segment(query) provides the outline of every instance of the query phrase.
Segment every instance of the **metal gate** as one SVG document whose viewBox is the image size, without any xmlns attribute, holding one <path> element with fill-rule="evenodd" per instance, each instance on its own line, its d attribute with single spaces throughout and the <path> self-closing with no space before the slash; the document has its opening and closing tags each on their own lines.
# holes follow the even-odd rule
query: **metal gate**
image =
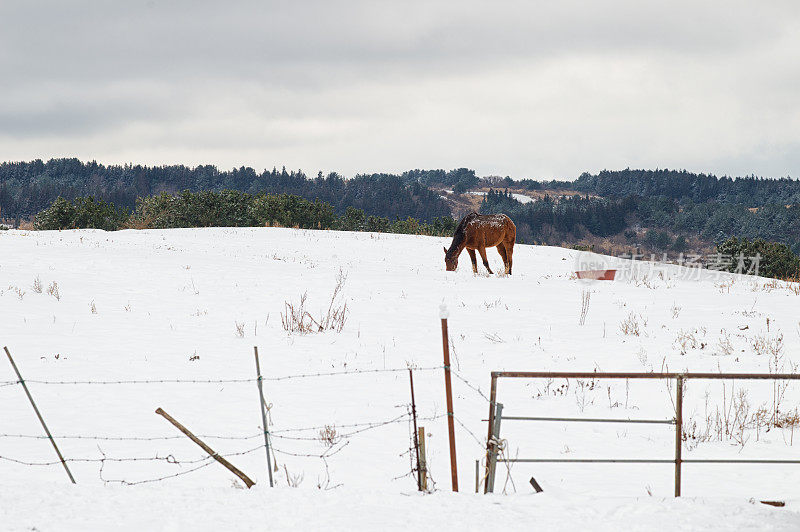
<svg viewBox="0 0 800 532">
<path fill-rule="evenodd" d="M 502 371 L 491 373 L 490 405 L 488 424 L 486 471 L 484 493 L 492 493 L 497 462 L 544 463 L 674 463 L 675 470 L 674 475 L 675 497 L 681 496 L 681 467 L 683 463 L 731 463 L 800 464 L 800 460 L 732 459 L 681 459 L 683 431 L 683 396 L 684 382 L 691 379 L 700 380 L 800 380 L 800 374 L 726 373 L 610 373 L 588 372 L 513 372 Z M 585 418 L 502 416 L 503 404 L 496 402 L 498 382 L 500 378 L 524 378 L 529 379 L 542 378 L 641 379 L 676 380 L 675 414 L 674 419 L 641 419 Z M 675 424 L 675 450 L 673 459 L 632 459 L 620 458 L 606 459 L 586 458 L 580 459 L 558 458 L 498 458 L 498 445 L 500 441 L 500 427 L 503 420 L 513 421 L 615 423 Z"/>
</svg>

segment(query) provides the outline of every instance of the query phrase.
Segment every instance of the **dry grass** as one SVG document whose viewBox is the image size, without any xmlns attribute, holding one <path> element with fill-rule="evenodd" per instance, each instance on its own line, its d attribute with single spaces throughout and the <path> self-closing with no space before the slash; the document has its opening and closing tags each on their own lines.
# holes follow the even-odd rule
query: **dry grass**
<svg viewBox="0 0 800 532">
<path fill-rule="evenodd" d="M 8 287 L 8 290 L 16 294 L 19 300 L 22 300 L 26 292 L 18 287 L 13 285 Z"/>
<path fill-rule="evenodd" d="M 620 330 L 625 335 L 639 336 L 643 333 L 643 329 L 647 326 L 647 320 L 642 317 L 640 313 L 638 315 L 632 311 L 625 320 L 620 323 Z"/>
<path fill-rule="evenodd" d="M 582 326 L 585 324 L 587 314 L 589 309 L 591 294 L 591 290 L 583 290 L 581 298 L 581 309 L 579 317 L 579 325 Z"/>
<path fill-rule="evenodd" d="M 43 289 L 40 277 L 38 275 L 34 280 L 32 287 L 33 291 L 36 293 L 42 293 Z"/>
<path fill-rule="evenodd" d="M 290 333 L 296 333 L 304 334 L 332 330 L 336 332 L 342 332 L 347 319 L 347 302 L 341 302 L 341 292 L 347 277 L 341 269 L 337 276 L 337 283 L 332 293 L 326 313 L 316 319 L 307 309 L 307 291 L 302 294 L 298 303 L 285 302 L 284 310 L 281 314 L 281 320 L 284 330 Z"/>
<path fill-rule="evenodd" d="M 717 283 L 715 283 L 715 287 L 719 290 L 720 293 L 729 293 L 734 284 L 737 278 L 731 277 L 727 279 L 724 279 Z"/>
<path fill-rule="evenodd" d="M 61 297 L 58 285 L 54 280 L 48 287 L 47 292 L 50 295 L 57 299 L 55 300 L 60 300 Z"/>
<path fill-rule="evenodd" d="M 304 478 L 304 473 L 296 474 L 290 474 L 285 463 L 284 465 L 284 469 L 288 486 L 295 488 L 299 487 L 302 482 Z"/>
</svg>

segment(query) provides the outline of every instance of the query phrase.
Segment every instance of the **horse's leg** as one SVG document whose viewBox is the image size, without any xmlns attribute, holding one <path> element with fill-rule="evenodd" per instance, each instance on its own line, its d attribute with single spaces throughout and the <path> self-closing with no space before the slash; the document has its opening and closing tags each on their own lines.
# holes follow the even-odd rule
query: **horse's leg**
<svg viewBox="0 0 800 532">
<path fill-rule="evenodd" d="M 478 251 L 482 259 L 483 263 L 487 270 L 490 274 L 494 274 L 490 267 L 489 264 L 486 254 L 486 252 L 485 247 L 480 247 L 479 246 Z"/>
<path fill-rule="evenodd" d="M 512 271 L 512 259 L 513 253 L 514 241 L 504 242 L 504 247 L 506 252 L 507 258 L 507 273 L 510 275 Z"/>
<path fill-rule="evenodd" d="M 477 273 L 477 258 L 474 249 L 467 249 L 469 255 L 472 263 L 473 273 Z"/>
<path fill-rule="evenodd" d="M 503 261 L 505 269 L 505 273 L 508 274 L 509 272 L 509 266 L 507 254 L 504 243 L 502 242 L 497 245 L 497 249 Z"/>
</svg>

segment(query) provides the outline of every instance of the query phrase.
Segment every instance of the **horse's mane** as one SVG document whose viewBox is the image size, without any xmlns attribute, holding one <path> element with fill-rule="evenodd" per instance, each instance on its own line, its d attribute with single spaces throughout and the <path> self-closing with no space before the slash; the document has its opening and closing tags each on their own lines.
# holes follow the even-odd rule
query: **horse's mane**
<svg viewBox="0 0 800 532">
<path fill-rule="evenodd" d="M 461 220 L 456 228 L 453 236 L 453 240 L 450 247 L 448 251 L 448 255 L 458 250 L 461 245 L 464 241 L 466 237 L 466 225 L 475 215 L 476 217 L 478 213 L 472 212 L 461 219 Z"/>
</svg>

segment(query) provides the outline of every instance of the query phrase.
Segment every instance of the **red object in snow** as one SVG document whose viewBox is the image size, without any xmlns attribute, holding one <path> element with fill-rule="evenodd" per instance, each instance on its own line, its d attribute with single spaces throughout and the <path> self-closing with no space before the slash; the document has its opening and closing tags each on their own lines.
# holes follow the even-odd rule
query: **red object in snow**
<svg viewBox="0 0 800 532">
<path fill-rule="evenodd" d="M 598 280 L 614 280 L 617 269 L 611 269 L 609 270 L 591 270 L 579 271 L 575 272 L 579 279 Z"/>
</svg>

